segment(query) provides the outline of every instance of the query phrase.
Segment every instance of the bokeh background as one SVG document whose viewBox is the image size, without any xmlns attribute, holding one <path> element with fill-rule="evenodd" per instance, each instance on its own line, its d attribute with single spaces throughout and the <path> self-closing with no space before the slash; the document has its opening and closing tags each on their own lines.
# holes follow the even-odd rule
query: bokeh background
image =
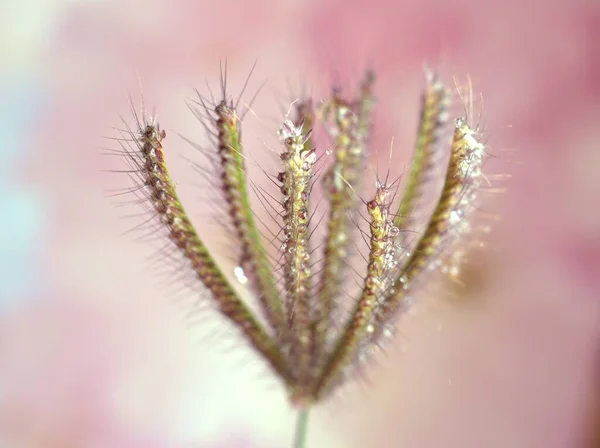
<svg viewBox="0 0 600 448">
<path fill-rule="evenodd" d="M 139 92 L 138 75 L 142 80 L 146 102 L 156 107 L 165 128 L 199 139 L 203 132 L 183 103 L 196 86 L 206 94 L 205 79 L 217 87 L 219 61 L 227 56 L 232 85 L 240 86 L 256 58 L 255 86 L 269 79 L 255 106 L 259 117 L 247 135 L 258 149 L 274 126 L 273 104 L 289 105 L 288 86 L 309 85 L 324 95 L 332 81 L 352 82 L 368 64 L 378 72 L 378 109 L 375 142 L 384 158 L 394 136 L 394 166 L 406 167 L 416 127 L 423 62 L 441 68 L 446 79 L 471 77 L 475 91 L 484 94 L 483 118 L 495 172 L 513 174 L 507 193 L 493 200 L 493 209 L 503 215 L 473 273 L 476 284 L 459 301 L 421 305 L 398 321 L 398 340 L 369 372 L 363 387 L 350 386 L 311 416 L 309 447 L 592 447 L 593 422 L 600 397 L 600 83 L 600 6 L 596 0 L 415 1 L 405 0 L 153 1 L 3 0 L 0 13 L 0 446 L 10 448 L 176 448 L 289 447 L 294 419 L 279 385 L 253 355 L 208 317 L 192 322 L 147 269 L 148 248 L 122 232 L 127 226 L 105 193 L 124 184 L 100 171 L 108 165 L 98 149 L 128 111 L 125 92 Z M 206 192 L 194 190 L 194 171 L 180 157 L 172 166 L 183 194 L 200 214 Z M 178 142 L 175 151 L 190 156 L 189 148 Z M 215 239 L 227 239 L 214 230 Z"/>
</svg>

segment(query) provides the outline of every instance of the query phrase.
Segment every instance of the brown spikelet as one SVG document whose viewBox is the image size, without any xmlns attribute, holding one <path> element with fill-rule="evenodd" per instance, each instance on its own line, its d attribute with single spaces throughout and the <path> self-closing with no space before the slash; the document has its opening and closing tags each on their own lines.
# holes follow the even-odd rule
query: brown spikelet
<svg viewBox="0 0 600 448">
<path fill-rule="evenodd" d="M 284 240 L 281 248 L 284 260 L 284 281 L 286 296 L 287 325 L 294 332 L 291 348 L 291 359 L 296 367 L 296 374 L 300 383 L 307 383 L 310 374 L 311 364 L 310 350 L 311 346 L 310 321 L 311 312 L 309 300 L 311 291 L 309 286 L 310 270 L 310 259 L 307 240 L 309 215 L 308 206 L 308 198 L 313 167 L 316 161 L 316 154 L 314 149 L 305 146 L 310 136 L 310 131 L 306 134 L 303 130 L 303 124 L 296 126 L 287 116 L 279 132 L 285 149 L 281 156 L 284 170 L 279 173 L 278 180 L 283 183 L 281 187 L 283 210 L 283 226 Z"/>
<path fill-rule="evenodd" d="M 368 73 L 361 86 L 359 98 L 353 104 L 342 99 L 338 90 L 334 90 L 333 98 L 322 107 L 320 119 L 327 124 L 331 117 L 330 131 L 335 137 L 333 165 L 326 176 L 326 187 L 330 208 L 324 252 L 324 267 L 319 283 L 318 297 L 319 309 L 318 322 L 315 326 L 316 352 L 327 345 L 328 333 L 331 334 L 331 321 L 336 301 L 342 290 L 343 275 L 346 269 L 346 262 L 352 242 L 352 216 L 349 212 L 355 209 L 357 201 L 355 192 L 359 187 L 360 178 L 363 172 L 370 121 L 370 114 L 373 101 L 372 88 L 374 77 L 372 73 Z"/>
<path fill-rule="evenodd" d="M 144 162 L 141 172 L 151 192 L 150 196 L 156 213 L 169 232 L 169 237 L 189 262 L 197 277 L 210 292 L 217 304 L 221 313 L 235 324 L 245 335 L 250 343 L 267 359 L 275 371 L 284 378 L 290 378 L 289 370 L 275 341 L 268 335 L 238 296 L 216 264 L 196 232 L 178 197 L 168 171 L 162 143 L 167 134 L 144 116 L 145 126 L 139 130 L 140 149 Z"/>
<path fill-rule="evenodd" d="M 253 284 L 266 318 L 277 337 L 282 337 L 287 332 L 281 300 L 267 255 L 254 219 L 247 189 L 247 184 L 241 140 L 240 122 L 233 105 L 223 100 L 217 106 L 215 110 L 216 116 L 215 124 L 218 132 L 217 143 L 221 167 L 222 188 L 229 208 L 229 212 L 236 230 L 241 246 L 241 258 L 240 263 L 244 268 Z"/>
<path fill-rule="evenodd" d="M 391 319 L 406 298 L 408 292 L 421 274 L 428 270 L 435 269 L 437 260 L 441 257 L 441 251 L 453 235 L 467 230 L 468 221 L 464 220 L 464 215 L 474 200 L 473 196 L 484 158 L 484 147 L 475 137 L 475 133 L 462 118 L 456 120 L 452 143 L 450 159 L 442 192 L 425 232 L 392 286 L 387 293 L 377 313 L 375 324 L 377 332 L 381 332 L 383 324 Z"/>
<path fill-rule="evenodd" d="M 436 158 L 442 150 L 439 145 L 439 140 L 447 122 L 447 118 L 450 95 L 447 89 L 433 73 L 427 72 L 426 87 L 422 97 L 421 112 L 416 145 L 412 162 L 410 174 L 394 223 L 401 231 L 405 231 L 413 224 L 411 220 L 416 204 L 423 195 L 424 189 Z"/>
<path fill-rule="evenodd" d="M 320 377 L 320 382 L 316 384 L 314 395 L 318 397 L 325 394 L 331 383 L 336 377 L 336 372 L 352 360 L 356 354 L 361 340 L 368 333 L 372 333 L 374 329 L 371 320 L 378 298 L 385 288 L 386 279 L 390 265 L 393 265 L 394 249 L 394 239 L 399 231 L 394 225 L 390 216 L 389 209 L 390 205 L 389 200 L 390 191 L 388 185 L 379 185 L 373 199 L 367 203 L 367 208 L 370 218 L 370 240 L 368 266 L 362 293 L 351 315 L 352 317 L 348 323 Z"/>
</svg>

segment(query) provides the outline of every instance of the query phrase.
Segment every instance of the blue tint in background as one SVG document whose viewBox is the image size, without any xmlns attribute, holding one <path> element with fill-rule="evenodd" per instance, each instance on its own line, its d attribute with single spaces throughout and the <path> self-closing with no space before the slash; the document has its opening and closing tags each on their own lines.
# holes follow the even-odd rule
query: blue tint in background
<svg viewBox="0 0 600 448">
<path fill-rule="evenodd" d="M 39 195 L 34 191 L 21 187 L 19 179 L 20 165 L 27 155 L 30 135 L 33 135 L 32 128 L 36 125 L 38 116 L 42 103 L 42 92 L 35 80 L 0 81 L 0 220 L 0 312 L 19 298 L 32 293 L 40 282 L 40 273 L 36 263 L 35 251 L 40 243 L 40 237 L 43 221 L 42 205 Z"/>
</svg>

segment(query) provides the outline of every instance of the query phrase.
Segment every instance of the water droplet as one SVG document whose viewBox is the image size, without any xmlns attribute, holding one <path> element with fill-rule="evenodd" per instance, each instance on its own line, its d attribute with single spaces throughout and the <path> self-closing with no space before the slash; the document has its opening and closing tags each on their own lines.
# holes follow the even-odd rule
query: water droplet
<svg viewBox="0 0 600 448">
<path fill-rule="evenodd" d="M 462 218 L 461 213 L 457 210 L 453 210 L 450 214 L 450 223 L 453 225 L 457 224 L 461 219 Z"/>
<path fill-rule="evenodd" d="M 238 266 L 234 268 L 234 274 L 236 278 L 240 284 L 244 285 L 248 283 L 248 279 L 245 274 L 244 269 L 240 266 Z"/>
</svg>

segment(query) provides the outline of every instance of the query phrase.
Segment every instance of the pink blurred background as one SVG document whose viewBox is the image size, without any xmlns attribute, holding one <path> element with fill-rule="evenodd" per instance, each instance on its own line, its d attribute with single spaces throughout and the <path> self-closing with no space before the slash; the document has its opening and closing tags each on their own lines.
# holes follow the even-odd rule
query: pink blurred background
<svg viewBox="0 0 600 448">
<path fill-rule="evenodd" d="M 268 138 L 277 105 L 289 103 L 287 82 L 298 89 L 304 82 L 325 95 L 332 79 L 350 85 L 368 64 L 378 72 L 378 112 L 374 142 L 385 160 L 392 136 L 396 165 L 406 167 L 414 139 L 424 61 L 463 81 L 468 74 L 484 99 L 483 114 L 488 145 L 498 157 L 492 161 L 493 172 L 513 174 L 508 193 L 492 200 L 494 211 L 503 213 L 480 264 L 481 286 L 461 302 L 424 304 L 398 322 L 398 341 L 368 373 L 367 387 L 351 386 L 312 414 L 308 447 L 589 447 L 591 409 L 598 395 L 600 340 L 600 175 L 600 6 L 595 1 L 353 1 L 117 1 L 94 2 L 57 0 L 7 1 L 0 16 L 0 46 L 3 57 L 2 91 L 25 87 L 39 92 L 39 105 L 18 139 L 22 147 L 7 191 L 15 197 L 23 191 L 37 198 L 39 234 L 20 287 L 9 291 L 0 311 L 0 446 L 20 448 L 113 447 L 264 448 L 289 446 L 294 420 L 279 384 L 258 360 L 213 318 L 192 325 L 146 269 L 149 248 L 120 233 L 127 227 L 104 192 L 124 185 L 100 171 L 107 165 L 97 149 L 128 112 L 125 91 L 139 92 L 137 74 L 142 79 L 146 102 L 156 106 L 163 127 L 199 140 L 203 132 L 183 103 L 196 86 L 206 94 L 205 79 L 217 86 L 219 61 L 227 56 L 232 85 L 239 87 L 257 57 L 254 89 L 266 78 L 270 80 L 255 106 L 258 115 L 246 135 L 259 149 Z M 194 213 L 202 213 L 202 191 L 194 190 L 194 171 L 181 159 L 174 159 L 173 172 Z M 194 152 L 179 140 L 175 151 L 189 157 Z M 24 226 L 7 213 L 11 234 Z"/>
</svg>

